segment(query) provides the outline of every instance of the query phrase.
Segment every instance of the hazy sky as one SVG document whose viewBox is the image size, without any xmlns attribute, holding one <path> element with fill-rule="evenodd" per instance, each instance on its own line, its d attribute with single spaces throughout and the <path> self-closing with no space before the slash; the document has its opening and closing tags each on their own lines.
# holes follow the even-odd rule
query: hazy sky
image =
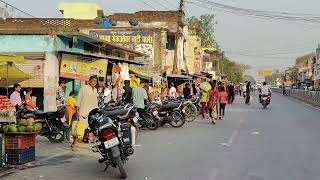
<svg viewBox="0 0 320 180">
<path fill-rule="evenodd" d="M 216 19 L 217 23 L 215 32 L 217 40 L 220 45 L 222 50 L 226 51 L 227 56 L 236 61 L 248 64 L 253 67 L 251 74 L 255 74 L 260 68 L 284 68 L 294 63 L 296 57 L 315 50 L 320 40 L 320 25 L 312 25 L 290 22 L 279 22 L 252 18 L 208 10 L 190 4 L 186 4 L 187 12 L 191 15 L 198 16 L 205 13 L 212 13 L 216 14 Z M 305 1 L 299 0 L 214 0 L 217 2 L 239 7 L 246 8 L 269 11 L 275 11 L 297 13 L 320 14 L 320 0 L 309 0 Z M 141 10 L 153 10 L 144 4 L 143 1 L 155 8 L 161 10 L 167 10 L 159 5 L 162 4 L 173 9 L 178 8 L 173 6 L 173 4 L 178 5 L 178 0 L 91 0 L 87 1 L 81 0 L 65 0 L 65 2 L 95 2 L 104 8 L 105 14 L 110 14 L 116 12 L 133 12 Z M 24 10 L 37 17 L 63 17 L 57 9 L 59 0 L 5 0 L 8 2 Z"/>
</svg>

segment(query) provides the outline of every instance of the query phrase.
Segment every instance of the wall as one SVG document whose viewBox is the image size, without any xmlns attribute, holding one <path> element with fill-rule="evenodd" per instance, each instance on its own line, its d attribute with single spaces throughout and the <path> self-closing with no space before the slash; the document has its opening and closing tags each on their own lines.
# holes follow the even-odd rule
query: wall
<svg viewBox="0 0 320 180">
<path fill-rule="evenodd" d="M 56 106 L 56 95 L 57 87 L 59 79 L 59 62 L 57 58 L 56 54 L 48 52 L 47 54 L 46 52 L 46 60 L 44 66 L 44 111 L 56 111 L 57 107 Z"/>
<path fill-rule="evenodd" d="M 98 13 L 97 12 L 102 10 L 101 6 L 100 8 L 96 3 L 60 3 L 59 6 L 59 11 L 63 11 L 64 18 L 83 19 L 95 19 L 98 15 Z"/>
<path fill-rule="evenodd" d="M 0 52 L 52 52 L 56 51 L 65 50 L 79 52 L 84 52 L 84 42 L 79 40 L 78 39 L 78 43 L 72 48 L 69 48 L 69 41 L 72 41 L 72 39 L 61 36 L 61 37 L 46 35 L 0 35 Z"/>
<path fill-rule="evenodd" d="M 287 90 L 287 94 L 291 97 L 292 97 L 306 103 L 316 106 L 320 106 L 320 91 L 309 91 L 294 89 L 290 89 L 292 90 Z M 281 93 L 282 95 L 282 89 L 276 88 L 272 89 L 273 92 Z"/>
<path fill-rule="evenodd" d="M 189 36 L 189 50 L 188 55 L 189 53 L 189 58 L 187 64 L 188 70 L 189 68 L 190 73 L 200 73 L 200 69 L 199 59 L 201 47 L 201 40 L 198 36 L 194 35 L 190 35 L 192 36 Z M 199 67 L 197 67 L 198 65 Z M 198 50 L 195 50 L 196 49 Z"/>
<path fill-rule="evenodd" d="M 48 35 L 0 35 L 0 44 L 1 44 L 0 48 L 0 52 L 42 52 L 46 51 L 50 52 L 54 50 L 54 38 Z"/>
</svg>

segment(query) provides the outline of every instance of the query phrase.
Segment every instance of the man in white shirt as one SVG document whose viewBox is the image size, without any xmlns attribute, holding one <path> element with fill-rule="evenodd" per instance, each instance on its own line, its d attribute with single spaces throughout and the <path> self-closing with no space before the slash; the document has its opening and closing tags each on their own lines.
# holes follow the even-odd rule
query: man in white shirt
<svg viewBox="0 0 320 180">
<path fill-rule="evenodd" d="M 269 95 L 271 93 L 271 89 L 270 86 L 267 86 L 266 82 L 263 82 L 263 86 L 261 88 L 261 95 L 260 93 L 259 98 L 261 103 L 261 97 L 264 96 Z"/>
<path fill-rule="evenodd" d="M 169 98 L 171 99 L 175 99 L 176 97 L 176 88 L 175 88 L 173 83 L 171 83 L 169 91 Z"/>
</svg>

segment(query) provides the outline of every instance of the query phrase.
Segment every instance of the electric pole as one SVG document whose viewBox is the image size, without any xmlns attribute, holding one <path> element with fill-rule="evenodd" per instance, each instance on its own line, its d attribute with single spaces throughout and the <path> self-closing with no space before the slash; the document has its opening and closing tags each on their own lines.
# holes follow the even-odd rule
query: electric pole
<svg viewBox="0 0 320 180">
<path fill-rule="evenodd" d="M 172 74 L 176 74 L 177 72 L 178 56 L 178 49 L 180 37 L 181 32 L 180 31 L 180 27 L 181 29 L 183 28 L 183 24 L 182 19 L 184 16 L 184 0 L 180 0 L 180 3 L 178 12 L 178 16 L 177 29 L 175 37 L 175 49 L 174 56 L 173 67 Z"/>
</svg>

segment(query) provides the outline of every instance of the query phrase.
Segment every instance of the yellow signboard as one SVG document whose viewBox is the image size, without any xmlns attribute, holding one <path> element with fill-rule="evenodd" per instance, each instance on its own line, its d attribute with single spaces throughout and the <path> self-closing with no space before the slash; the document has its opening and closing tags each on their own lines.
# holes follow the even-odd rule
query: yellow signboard
<svg viewBox="0 0 320 180">
<path fill-rule="evenodd" d="M 272 76 L 273 73 L 272 69 L 263 69 L 259 71 L 259 76 L 268 77 L 268 76 Z"/>
<path fill-rule="evenodd" d="M 95 75 L 99 77 L 106 77 L 107 67 L 107 60 L 103 59 L 99 60 L 89 61 L 80 60 L 77 58 L 78 56 L 66 54 L 62 54 L 62 58 L 60 70 L 60 77 L 83 80 L 88 80 L 90 76 Z"/>
</svg>

